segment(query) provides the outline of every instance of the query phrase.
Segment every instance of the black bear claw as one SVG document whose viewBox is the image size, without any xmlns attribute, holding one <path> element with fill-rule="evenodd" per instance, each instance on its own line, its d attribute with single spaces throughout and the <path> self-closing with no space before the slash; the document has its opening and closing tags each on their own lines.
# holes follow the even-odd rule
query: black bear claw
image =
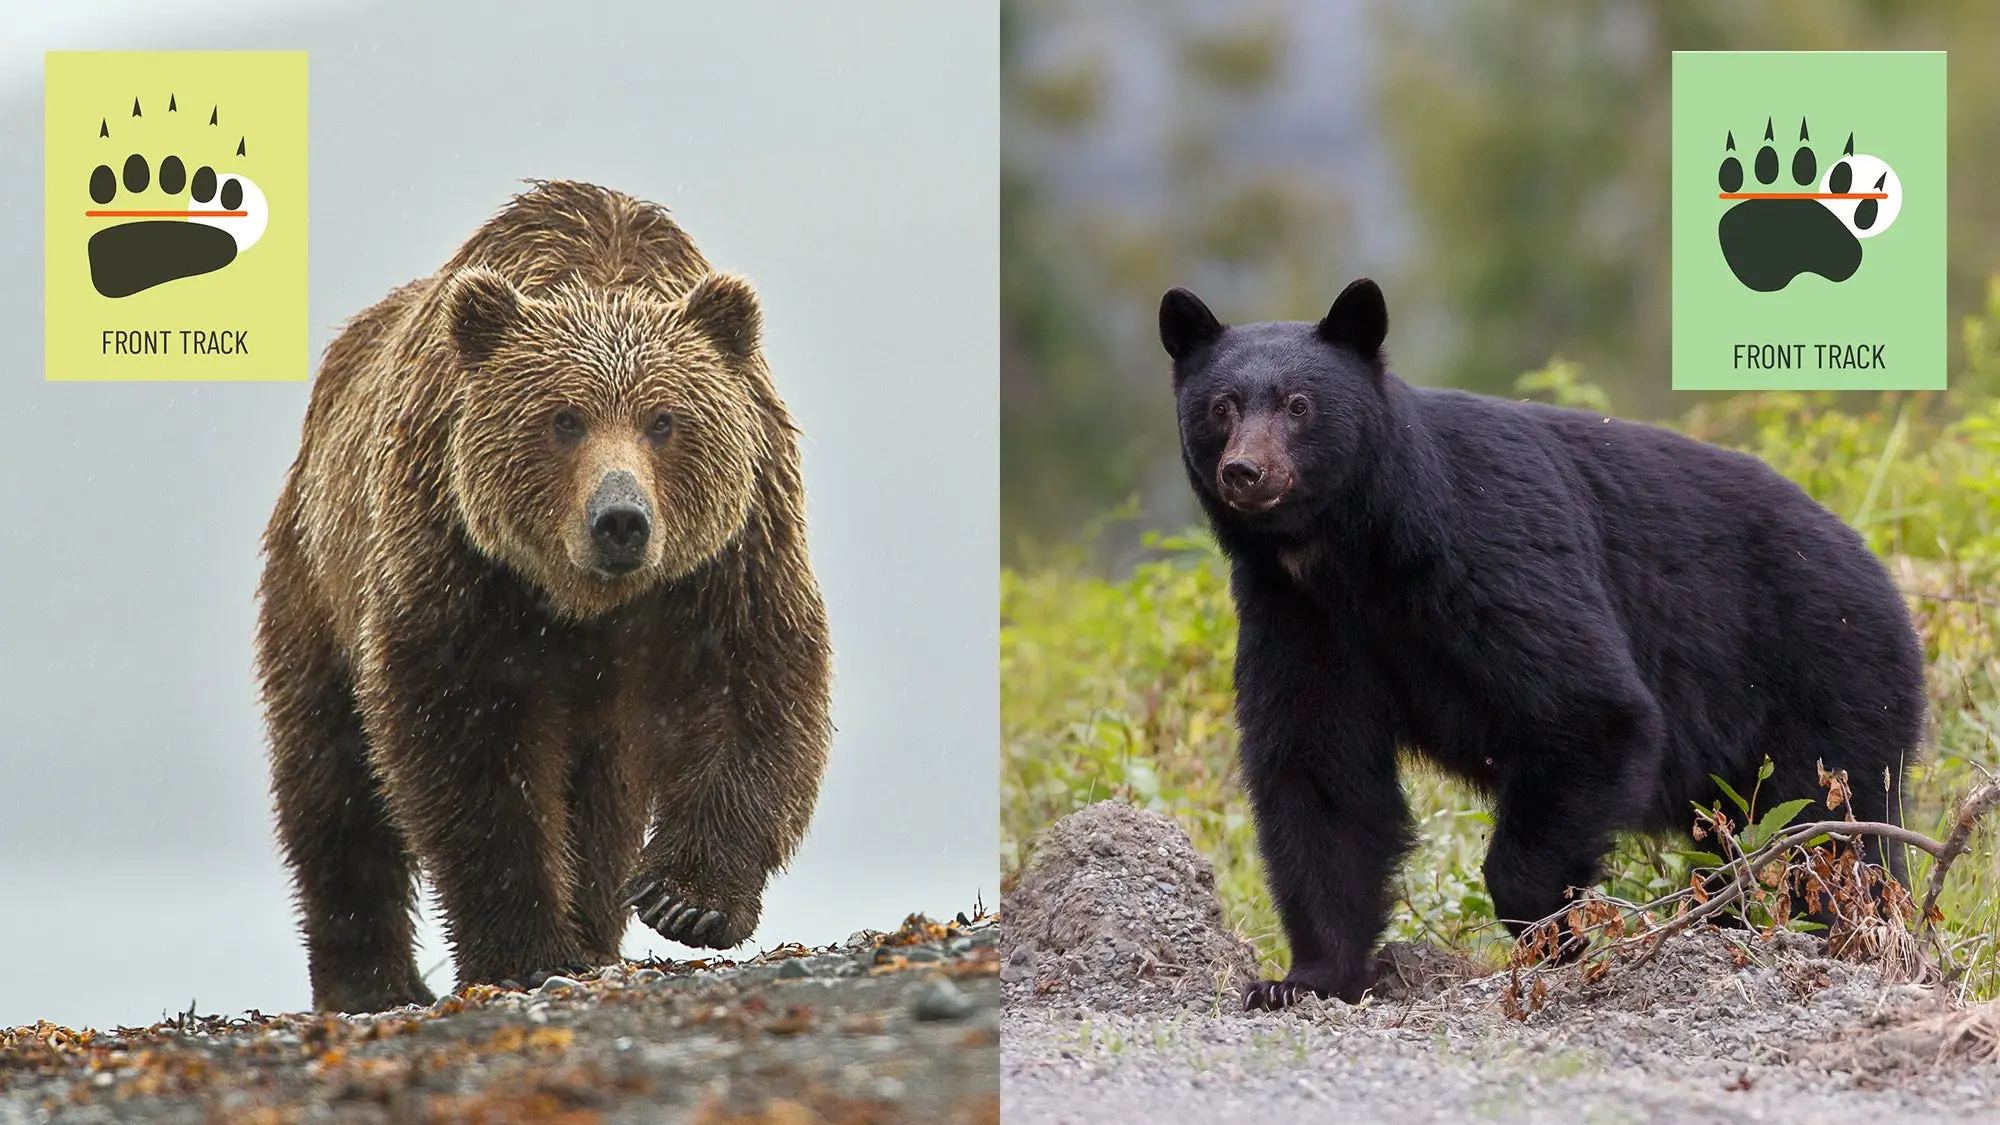
<svg viewBox="0 0 2000 1125">
<path fill-rule="evenodd" d="M 1308 986 L 1294 981 L 1271 981 L 1267 980 L 1250 985 L 1244 991 L 1244 1010 L 1278 1010 L 1300 1002 L 1310 996 L 1319 995 L 1316 991 Z"/>
<path fill-rule="evenodd" d="M 661 892 L 649 908 L 641 905 L 660 890 L 658 881 L 645 884 L 625 900 L 624 906 L 637 910 L 639 919 L 664 937 L 691 945 L 707 945 L 720 937 L 727 924 L 727 917 L 724 913 L 689 902 L 670 891 Z"/>
</svg>

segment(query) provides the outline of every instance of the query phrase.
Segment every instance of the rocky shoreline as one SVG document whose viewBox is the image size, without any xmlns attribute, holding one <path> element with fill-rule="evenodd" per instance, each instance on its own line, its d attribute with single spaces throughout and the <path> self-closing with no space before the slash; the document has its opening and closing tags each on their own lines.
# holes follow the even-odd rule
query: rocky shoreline
<svg viewBox="0 0 2000 1125">
<path fill-rule="evenodd" d="M 253 1122 L 559 1121 L 572 1125 L 627 1122 L 997 1122 L 1000 994 L 997 920 L 962 916 L 941 926 L 914 915 L 892 934 L 865 931 L 834 947 L 783 946 L 746 961 L 626 962 L 521 991 L 474 985 L 422 1007 L 363 1015 L 181 1016 L 144 1028 L 73 1030 L 46 1023 L 0 1032 L 0 1125 L 34 1122 Z"/>
</svg>

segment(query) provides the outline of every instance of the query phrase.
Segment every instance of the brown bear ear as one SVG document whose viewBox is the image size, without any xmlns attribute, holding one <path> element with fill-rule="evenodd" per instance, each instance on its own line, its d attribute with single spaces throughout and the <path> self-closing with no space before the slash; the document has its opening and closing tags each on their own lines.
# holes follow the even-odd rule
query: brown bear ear
<svg viewBox="0 0 2000 1125">
<path fill-rule="evenodd" d="M 1213 342 L 1223 331 L 1225 327 L 1198 296 L 1184 288 L 1175 287 L 1162 297 L 1159 312 L 1159 334 L 1162 345 L 1172 359 L 1178 362 L 1199 347 Z"/>
<path fill-rule="evenodd" d="M 1378 285 L 1369 278 L 1361 278 L 1350 283 L 1337 298 L 1326 315 L 1317 325 L 1317 335 L 1328 343 L 1350 349 L 1366 360 L 1380 364 L 1381 348 L 1386 336 L 1388 321 L 1385 299 Z"/>
<path fill-rule="evenodd" d="M 521 295 L 504 277 L 486 268 L 472 267 L 459 272 L 450 281 L 446 301 L 453 341 L 463 361 L 470 367 L 483 363 L 498 349 L 519 321 L 521 310 Z"/>
<path fill-rule="evenodd" d="M 682 319 L 705 334 L 726 357 L 740 361 L 754 354 L 759 346 L 761 330 L 761 312 L 756 293 L 748 281 L 730 274 L 711 271 L 683 299 L 680 312 Z"/>
</svg>

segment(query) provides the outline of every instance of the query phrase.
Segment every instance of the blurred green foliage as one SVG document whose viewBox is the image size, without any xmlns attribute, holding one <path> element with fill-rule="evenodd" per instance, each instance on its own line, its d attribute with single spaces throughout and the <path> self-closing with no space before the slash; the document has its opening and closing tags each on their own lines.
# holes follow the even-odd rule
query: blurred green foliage
<svg viewBox="0 0 2000 1125">
<path fill-rule="evenodd" d="M 1214 865 L 1227 920 L 1255 943 L 1273 971 L 1289 956 L 1263 883 L 1248 806 L 1237 782 L 1232 677 L 1235 631 L 1225 565 L 1205 535 L 1144 536 L 1150 557 L 1121 576 L 1108 576 L 1090 542 L 1107 525 L 1139 516 L 1130 505 L 1087 529 L 1075 547 L 1002 574 L 1003 868 L 1017 872 L 1037 831 L 1067 812 L 1100 798 L 1129 801 L 1174 816 Z M 1936 745 L 1906 786 L 1905 823 L 1943 838 L 1955 801 L 2000 761 L 2000 397 L 1892 394 L 1854 410 L 1825 397 L 1759 393 L 1703 404 L 1675 424 L 1686 433 L 1758 454 L 1860 529 L 1911 599 L 1928 657 Z M 1412 760 L 1405 776 L 1420 840 L 1403 872 L 1389 937 L 1437 940 L 1493 958 L 1505 945 L 1479 872 L 1491 819 L 1476 794 Z M 2000 851 L 1989 829 L 1952 873 L 1941 907 L 1977 995 L 2000 996 Z M 1686 885 L 1692 863 L 1685 845 L 1633 838 L 1621 843 L 1609 866 L 1608 892 L 1637 902 Z M 1557 363 L 1518 379 L 1518 391 L 1597 411 L 1609 398 L 1573 364 Z M 1993 377 L 2000 334 L 2000 281 L 1994 282 L 1982 316 L 1967 319 L 1965 386 Z M 1929 861 L 1918 853 L 1911 874 L 1920 886 Z"/>
<path fill-rule="evenodd" d="M 2000 267 L 2000 197 L 1985 188 L 2000 171 L 2000 66 L 2000 8 L 1986 0 L 1437 0 L 1344 0 L 1368 10 L 1366 41 L 1334 62 L 1304 0 L 1003 0 L 1002 522 L 1009 559 L 1037 544 L 1070 542 L 1093 516 L 1128 496 L 1141 496 L 1141 518 L 1106 531 L 1106 542 L 1125 547 L 1143 527 L 1175 526 L 1189 518 L 1165 370 L 1152 330 L 1158 295 L 1171 284 L 1195 284 L 1226 319 L 1316 318 L 1343 284 L 1365 269 L 1388 283 L 1397 327 L 1390 342 L 1412 380 L 1505 394 L 1517 372 L 1542 368 L 1560 347 L 1633 418 L 1681 417 L 1695 400 L 1669 391 L 1668 185 L 1669 52 L 1674 49 L 1949 49 L 1951 245 L 1949 299 L 1954 320 L 1981 307 L 1983 279 Z M 1356 58 L 1366 70 L 1360 114 L 1373 131 L 1335 159 L 1382 163 L 1403 215 L 1360 210 L 1313 167 L 1327 138 L 1300 132 L 1296 91 L 1330 88 Z M 1396 261 L 1360 262 L 1360 229 L 1411 226 Z M 1078 168 L 1126 179 L 1088 193 L 1072 190 Z M 1146 158 L 1090 163 L 1107 146 L 1139 150 Z M 1954 353 L 1955 370 L 1974 372 L 1970 356 Z M 2000 390 L 1988 362 L 1984 391 Z"/>
<path fill-rule="evenodd" d="M 1669 182 L 1670 56 L 1672 50 L 1948 50 L 1950 306 L 1960 316 L 1978 307 L 1983 280 L 2000 265 L 2000 231 L 1989 183 L 2000 166 L 2000 70 L 1980 62 L 2000 56 L 2000 9 L 1982 0 L 1780 0 L 1752 5 L 1728 0 L 1454 0 L 1444 3 L 1380 3 L 1379 111 L 1399 154 L 1404 185 L 1423 233 L 1405 282 L 1443 302 L 1462 335 L 1441 381 L 1490 393 L 1502 393 L 1515 373 L 1544 363 L 1552 340 L 1591 371 L 1617 374 L 1607 382 L 1631 412 L 1651 417 L 1674 411 L 1669 378 Z"/>
</svg>

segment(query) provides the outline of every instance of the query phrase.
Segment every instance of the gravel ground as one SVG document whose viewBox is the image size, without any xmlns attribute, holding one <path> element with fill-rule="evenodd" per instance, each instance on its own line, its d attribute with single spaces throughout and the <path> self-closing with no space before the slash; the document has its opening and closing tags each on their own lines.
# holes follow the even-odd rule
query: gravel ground
<svg viewBox="0 0 2000 1125">
<path fill-rule="evenodd" d="M 1540 974 L 1541 1000 L 1519 1021 L 1504 1014 L 1507 974 L 1491 975 L 1440 949 L 1400 945 L 1385 952 L 1382 995 L 1355 1006 L 1323 1000 L 1278 1014 L 1239 1011 L 1240 969 L 1215 972 L 1206 991 L 1163 991 L 1147 961 L 1154 925 L 1144 907 L 1163 896 L 1198 917 L 1215 917 L 1187 898 L 1212 883 L 1182 861 L 1192 850 L 1176 826 L 1154 815 L 1092 806 L 1052 832 L 1052 840 L 1110 839 L 1112 849 L 1040 848 L 1023 884 L 1093 887 L 1092 918 L 1123 920 L 1118 957 L 1101 933 L 1085 932 L 1081 950 L 1050 945 L 1049 898 L 1006 899 L 1002 1080 L 1007 1122 L 1459 1121 L 2000 1122 L 2000 1008 L 1951 1006 L 1938 989 L 1885 983 L 1875 968 L 1826 958 L 1820 940 L 1799 934 L 1763 941 L 1742 931 L 1703 930 L 1674 939 L 1646 964 L 1621 963 L 1592 983 L 1570 968 Z M 1190 949 L 1218 949 L 1234 938 L 1196 935 Z M 1522 976 L 1521 995 L 1533 993 L 1535 977 Z M 1175 912 L 1169 926 L 1184 930 L 1187 917 Z"/>
<path fill-rule="evenodd" d="M 914 917 L 894 934 L 863 933 L 825 950 L 786 946 L 748 962 L 625 963 L 521 992 L 474 985 L 433 1005 L 364 1016 L 185 1017 L 143 1029 L 73 1031 L 48 1024 L 0 1032 L 0 1125 L 34 1122 L 470 1122 L 557 1121 L 575 1125 L 630 1122 L 998 1122 L 999 934 L 991 919 L 939 926 Z"/>
</svg>

